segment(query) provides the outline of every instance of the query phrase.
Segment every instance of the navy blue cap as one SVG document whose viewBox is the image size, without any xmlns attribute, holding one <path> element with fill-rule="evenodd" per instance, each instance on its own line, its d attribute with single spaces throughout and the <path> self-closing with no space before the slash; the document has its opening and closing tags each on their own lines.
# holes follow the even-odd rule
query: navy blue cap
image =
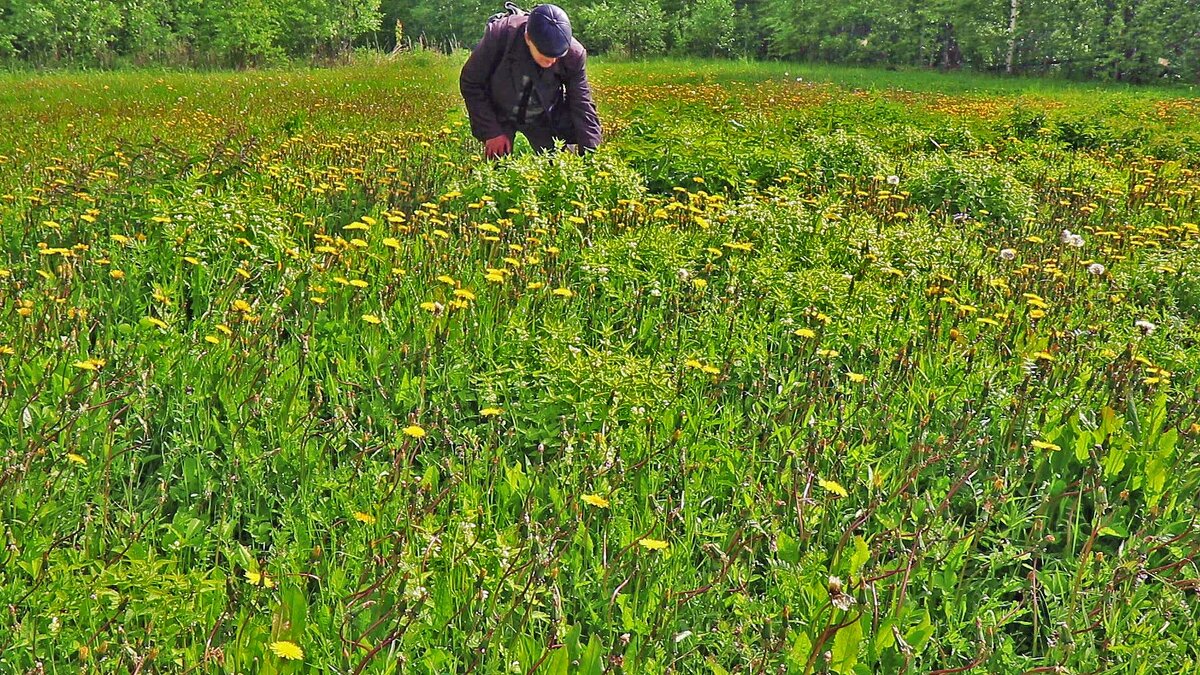
<svg viewBox="0 0 1200 675">
<path fill-rule="evenodd" d="M 572 39 L 572 28 L 568 17 L 564 10 L 554 4 L 541 4 L 531 10 L 527 25 L 527 33 L 536 48 L 542 55 L 552 58 L 560 58 L 568 53 Z"/>
</svg>

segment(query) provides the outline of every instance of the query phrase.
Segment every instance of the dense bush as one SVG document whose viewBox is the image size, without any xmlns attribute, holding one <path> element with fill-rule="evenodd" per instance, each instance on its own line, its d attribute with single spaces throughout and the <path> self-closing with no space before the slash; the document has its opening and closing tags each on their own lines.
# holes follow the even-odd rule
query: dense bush
<svg viewBox="0 0 1200 675">
<path fill-rule="evenodd" d="M 906 0 L 849 0 L 833 3 L 799 0 L 587 0 L 560 2 L 575 20 L 576 35 L 592 51 L 636 58 L 663 53 L 709 57 L 772 57 L 870 65 L 956 68 L 1141 82 L 1200 82 L 1200 6 L 1191 0 L 1144 0 L 1138 3 L 1075 3 L 1062 0 L 944 0 L 934 3 L 913 3 Z M 86 0 L 0 0 L 0 58 L 35 64 L 110 65 L 118 62 L 250 66 L 285 58 L 328 60 L 350 54 L 357 45 L 389 51 L 417 44 L 447 51 L 476 44 L 488 16 L 503 9 L 503 0 Z"/>
</svg>

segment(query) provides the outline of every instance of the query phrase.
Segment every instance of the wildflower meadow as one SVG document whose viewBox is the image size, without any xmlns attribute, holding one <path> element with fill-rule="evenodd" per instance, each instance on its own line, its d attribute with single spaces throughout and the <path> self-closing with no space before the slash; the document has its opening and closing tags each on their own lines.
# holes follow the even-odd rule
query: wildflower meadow
<svg viewBox="0 0 1200 675">
<path fill-rule="evenodd" d="M 336 69 L 184 74 L 161 71 L 0 76 L 0 673 L 101 673 L 1166 673 L 1199 668 L 1200 492 L 1200 99 L 1188 88 L 1134 89 L 967 76 L 705 61 L 596 62 L 590 70 L 607 142 L 594 155 L 536 155 L 520 142 L 513 157 L 488 163 L 468 127 L 456 84 L 461 58 L 422 53 Z"/>
</svg>

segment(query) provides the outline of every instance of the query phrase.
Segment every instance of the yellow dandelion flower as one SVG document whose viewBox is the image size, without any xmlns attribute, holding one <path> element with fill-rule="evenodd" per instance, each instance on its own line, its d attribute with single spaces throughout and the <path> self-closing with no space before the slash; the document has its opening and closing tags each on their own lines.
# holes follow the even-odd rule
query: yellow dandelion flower
<svg viewBox="0 0 1200 675">
<path fill-rule="evenodd" d="M 1061 447 L 1055 444 L 1040 440 L 1033 440 L 1032 443 L 1033 447 L 1039 449 L 1053 451 L 1060 451 Z"/>
<path fill-rule="evenodd" d="M 68 453 L 66 456 L 67 459 L 72 462 L 81 466 L 87 466 L 87 460 L 83 457 L 77 454 L 73 453 Z"/>
<path fill-rule="evenodd" d="M 221 344 L 219 338 L 213 335 L 208 335 L 204 338 L 205 342 L 215 345 Z"/>
<path fill-rule="evenodd" d="M 484 407 L 480 412 L 481 416 L 488 417 L 498 416 L 503 413 L 503 409 L 496 407 Z"/>
<path fill-rule="evenodd" d="M 365 314 L 361 317 L 364 322 L 374 325 L 378 325 L 381 323 L 381 319 L 377 316 L 372 314 Z"/>
<path fill-rule="evenodd" d="M 304 653 L 301 647 L 290 641 L 278 641 L 270 643 L 270 648 L 273 653 L 281 659 L 290 660 L 302 660 L 304 657 Z"/>
<path fill-rule="evenodd" d="M 273 588 L 275 584 L 274 580 L 266 574 L 250 570 L 245 570 L 244 575 L 248 583 L 254 586 L 262 586 L 268 588 Z"/>
<path fill-rule="evenodd" d="M 669 542 L 646 537 L 639 540 L 638 544 L 649 550 L 666 550 L 669 546 Z"/>
<path fill-rule="evenodd" d="M 866 376 L 862 374 L 850 371 L 852 372 L 847 372 L 847 376 L 850 381 L 854 383 L 861 383 L 866 381 Z"/>
<path fill-rule="evenodd" d="M 574 292 L 567 288 L 563 287 L 560 287 L 553 290 L 552 293 L 554 295 L 565 298 L 570 298 L 574 296 Z"/>
<path fill-rule="evenodd" d="M 473 301 L 476 300 L 476 295 L 472 292 L 468 290 L 464 289 L 459 289 L 454 291 L 454 295 L 465 300 Z"/>
<path fill-rule="evenodd" d="M 426 436 L 426 432 L 420 425 L 410 425 L 403 429 L 404 434 L 411 437 L 419 439 Z"/>
<path fill-rule="evenodd" d="M 244 313 L 248 313 L 252 311 L 251 305 L 242 299 L 238 299 L 233 302 L 233 308 Z"/>
<path fill-rule="evenodd" d="M 820 479 L 819 484 L 822 488 L 838 497 L 843 498 L 848 497 L 848 492 L 842 485 L 837 482 L 832 480 Z"/>
<path fill-rule="evenodd" d="M 794 331 L 794 335 L 799 337 L 811 339 L 816 337 L 816 333 L 812 330 L 807 328 L 801 328 Z"/>
<path fill-rule="evenodd" d="M 395 238 L 389 237 L 382 240 L 383 245 L 387 247 L 398 251 L 401 247 L 399 240 Z"/>
<path fill-rule="evenodd" d="M 354 520 L 368 525 L 372 525 L 377 521 L 376 517 L 370 514 L 358 511 L 353 513 Z"/>
<path fill-rule="evenodd" d="M 610 502 L 606 499 L 597 495 L 589 494 L 583 494 L 581 500 L 594 507 L 606 509 L 610 507 Z"/>
<path fill-rule="evenodd" d="M 125 272 L 118 269 L 114 269 L 109 272 L 110 277 L 116 280 L 120 280 L 125 278 Z"/>
</svg>

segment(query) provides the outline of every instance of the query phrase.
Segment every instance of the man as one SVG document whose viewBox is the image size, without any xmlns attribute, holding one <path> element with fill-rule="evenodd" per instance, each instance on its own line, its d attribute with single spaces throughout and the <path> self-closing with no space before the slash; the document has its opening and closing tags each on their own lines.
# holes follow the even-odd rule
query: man
<svg viewBox="0 0 1200 675">
<path fill-rule="evenodd" d="M 582 152 L 595 149 L 601 142 L 600 124 L 585 72 L 586 50 L 573 36 L 569 18 L 557 5 L 544 4 L 536 7 L 528 14 L 511 15 L 490 21 L 483 37 L 460 72 L 460 90 L 467 106 L 473 135 L 485 144 L 485 154 L 491 160 L 511 153 L 516 131 L 523 133 L 536 151 L 551 150 L 558 139 Z"/>
</svg>

